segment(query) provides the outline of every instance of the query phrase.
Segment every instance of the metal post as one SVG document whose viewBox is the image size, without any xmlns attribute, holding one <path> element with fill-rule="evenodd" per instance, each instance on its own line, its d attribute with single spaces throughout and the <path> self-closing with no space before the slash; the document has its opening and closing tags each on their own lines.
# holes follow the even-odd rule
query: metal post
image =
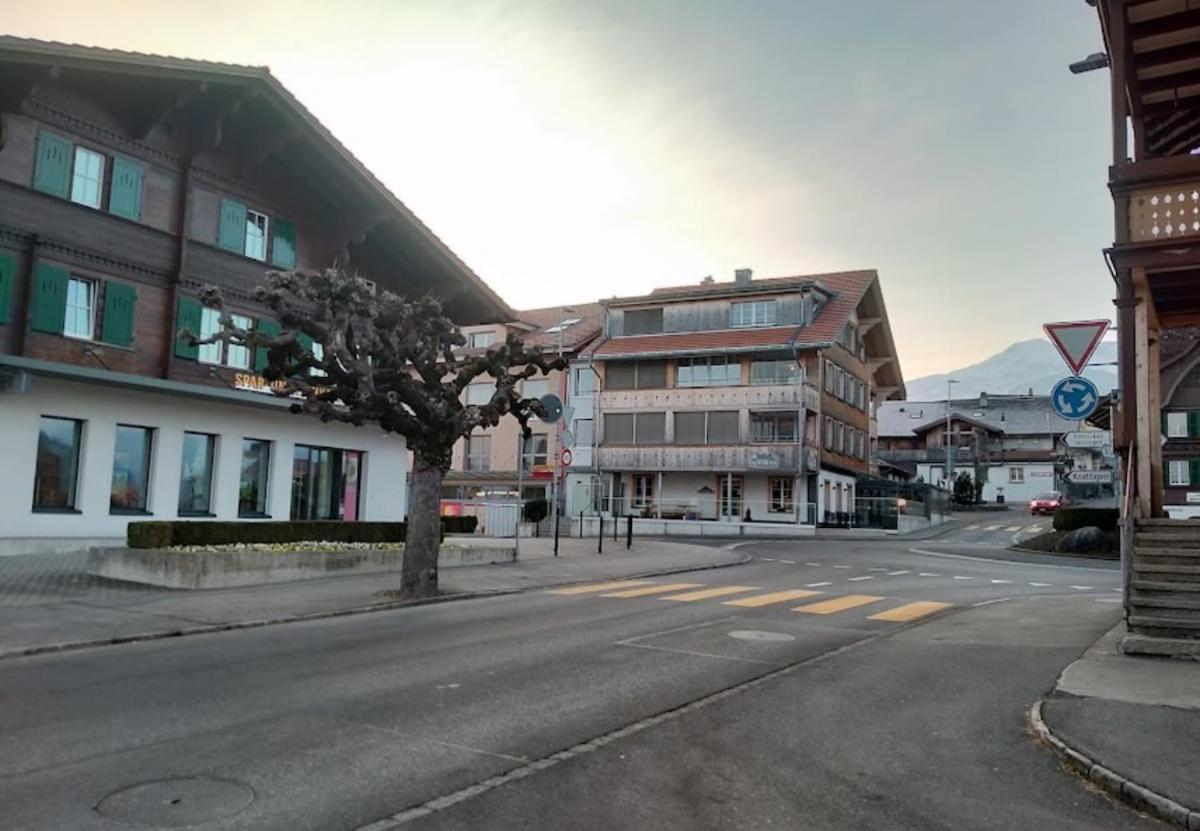
<svg viewBox="0 0 1200 831">
<path fill-rule="evenodd" d="M 555 558 L 559 555 L 558 547 L 559 549 L 559 523 L 556 515 L 554 522 L 554 529 L 553 552 Z"/>
<path fill-rule="evenodd" d="M 598 523 L 598 553 L 603 553 L 603 541 L 604 535 L 603 522 L 604 518 L 602 513 L 597 515 Z"/>
<path fill-rule="evenodd" d="M 525 441 L 525 437 L 523 433 L 519 433 L 518 440 L 518 453 L 517 508 L 517 513 L 515 529 L 515 546 L 514 559 L 519 559 L 520 553 L 520 528 L 523 517 L 523 502 L 522 498 L 523 482 L 523 452 Z"/>
<path fill-rule="evenodd" d="M 580 532 L 579 536 L 581 539 L 585 537 L 584 530 L 584 513 L 581 509 L 580 514 Z"/>
<path fill-rule="evenodd" d="M 948 488 L 953 492 L 953 467 L 954 463 L 953 454 L 953 449 L 951 439 L 951 413 L 952 385 L 958 381 L 953 379 L 947 379 L 947 386 L 946 415 L 946 461 L 945 478 Z"/>
<path fill-rule="evenodd" d="M 631 513 L 627 517 L 627 530 L 626 539 L 627 549 L 631 548 L 633 528 L 633 517 Z"/>
</svg>

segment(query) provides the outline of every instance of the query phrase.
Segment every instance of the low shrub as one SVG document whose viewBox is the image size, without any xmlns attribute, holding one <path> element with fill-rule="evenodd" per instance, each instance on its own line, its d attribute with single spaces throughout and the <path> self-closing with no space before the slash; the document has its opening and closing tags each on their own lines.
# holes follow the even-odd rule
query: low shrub
<svg viewBox="0 0 1200 831">
<path fill-rule="evenodd" d="M 129 523 L 127 529 L 127 545 L 132 548 L 160 548 L 185 545 L 198 546 L 235 544 L 286 543 L 308 541 L 348 542 L 364 543 L 403 542 L 406 536 L 406 524 L 402 522 L 282 521 L 138 521 Z"/>
<path fill-rule="evenodd" d="M 1116 530 L 1120 512 L 1114 508 L 1068 507 L 1059 509 L 1054 513 L 1053 522 L 1053 528 L 1057 531 L 1071 531 L 1086 527 L 1097 527 L 1104 531 L 1112 532 Z"/>
<path fill-rule="evenodd" d="M 477 528 L 478 522 L 478 516 L 443 516 L 441 519 L 444 533 L 451 534 L 473 534 Z"/>
</svg>

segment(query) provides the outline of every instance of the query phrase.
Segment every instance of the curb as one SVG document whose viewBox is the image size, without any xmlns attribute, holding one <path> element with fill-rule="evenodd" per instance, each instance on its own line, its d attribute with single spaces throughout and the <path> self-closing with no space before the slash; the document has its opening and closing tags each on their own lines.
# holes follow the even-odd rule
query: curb
<svg viewBox="0 0 1200 831">
<path fill-rule="evenodd" d="M 1041 712 L 1043 700 L 1038 700 L 1029 712 L 1029 721 L 1036 736 L 1047 744 L 1062 759 L 1064 763 L 1092 783 L 1133 808 L 1189 831 L 1200 831 L 1200 813 L 1126 778 L 1068 745 L 1054 734 L 1042 718 Z"/>
<path fill-rule="evenodd" d="M 159 640 L 304 622 L 467 600 L 513 595 L 543 590 L 548 588 L 594 582 L 595 578 L 515 588 L 459 592 L 429 598 L 390 601 L 349 608 L 260 619 L 228 622 L 83 641 L 73 641 L 31 646 L 0 652 L 0 660 Z M 754 558 L 747 554 L 741 559 L 733 562 L 686 567 L 679 567 L 612 577 L 605 579 L 622 580 L 637 579 L 734 567 L 751 562 Z"/>
</svg>

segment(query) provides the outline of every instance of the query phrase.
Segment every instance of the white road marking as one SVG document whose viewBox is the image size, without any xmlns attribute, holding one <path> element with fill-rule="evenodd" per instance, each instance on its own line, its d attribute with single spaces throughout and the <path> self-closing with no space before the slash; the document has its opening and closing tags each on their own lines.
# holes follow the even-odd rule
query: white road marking
<svg viewBox="0 0 1200 831">
<path fill-rule="evenodd" d="M 804 586 L 807 588 L 815 588 L 829 586 L 833 584 L 830 582 L 817 582 L 813 583 L 807 584 Z"/>
<path fill-rule="evenodd" d="M 1120 588 L 1113 588 L 1112 590 L 1113 592 L 1122 593 L 1124 589 Z"/>
<path fill-rule="evenodd" d="M 873 572 L 883 572 L 887 571 L 887 568 L 879 567 L 871 567 L 866 570 Z"/>
<path fill-rule="evenodd" d="M 1100 571 L 1108 571 L 1108 569 L 1099 569 L 1094 567 L 1074 565 L 1061 565 L 991 558 L 931 551 L 926 549 L 910 548 L 909 552 L 938 558 L 962 560 L 985 563 L 994 566 L 1011 566 L 1025 568 L 1033 568 L 1067 570 Z"/>
<path fill-rule="evenodd" d="M 996 579 L 994 578 L 989 581 L 993 584 L 1011 584 L 1012 582 L 1011 580 L 1001 579 Z"/>
<path fill-rule="evenodd" d="M 993 532 L 1001 529 L 1002 526 L 997 524 L 998 525 L 993 525 L 987 526 L 984 530 L 989 532 Z"/>
<path fill-rule="evenodd" d="M 909 570 L 896 570 L 894 571 L 887 572 L 888 576 L 898 576 L 908 574 L 912 572 Z"/>
<path fill-rule="evenodd" d="M 981 528 L 981 524 L 974 524 L 966 527 L 964 530 L 971 531 L 975 531 Z"/>
<path fill-rule="evenodd" d="M 1027 528 L 1028 532 L 1033 533 L 1040 532 L 1042 526 L 1038 525 L 1034 525 Z"/>
<path fill-rule="evenodd" d="M 778 561 L 785 564 L 795 564 L 795 561 L 783 559 L 783 560 Z"/>
<path fill-rule="evenodd" d="M 1094 602 L 1103 603 L 1121 603 L 1123 599 L 1119 598 L 1097 598 Z"/>
<path fill-rule="evenodd" d="M 813 562 L 806 562 L 805 565 L 815 567 L 821 567 L 822 565 L 821 563 Z"/>
<path fill-rule="evenodd" d="M 862 576 L 850 578 L 847 580 L 851 582 L 857 581 L 861 581 L 865 580 L 874 579 L 874 577 L 869 575 L 867 576 Z"/>
<path fill-rule="evenodd" d="M 1030 582 L 1029 585 L 1033 587 L 1049 587 L 1053 584 L 1038 582 Z"/>
<path fill-rule="evenodd" d="M 952 578 L 958 580 L 970 580 L 975 578 L 971 576 L 965 576 L 957 575 Z"/>
<path fill-rule="evenodd" d="M 834 567 L 832 568 L 844 569 L 849 569 L 852 567 L 849 565 L 840 564 L 836 564 L 832 566 Z"/>
<path fill-rule="evenodd" d="M 761 559 L 766 562 L 775 562 L 774 558 L 772 558 L 762 557 Z"/>
<path fill-rule="evenodd" d="M 926 572 L 922 572 L 917 576 L 922 577 L 940 577 L 940 574 Z"/>
<path fill-rule="evenodd" d="M 1021 530 L 1021 526 L 1008 526 L 1005 530 L 1010 533 L 1017 532 Z"/>
<path fill-rule="evenodd" d="M 999 598 L 981 601 L 976 603 L 972 604 L 973 607 L 978 607 L 1004 602 L 1012 598 Z"/>
<path fill-rule="evenodd" d="M 1071 585 L 1070 588 L 1082 591 L 1094 590 L 1094 587 L 1090 586 L 1076 585 Z"/>
</svg>

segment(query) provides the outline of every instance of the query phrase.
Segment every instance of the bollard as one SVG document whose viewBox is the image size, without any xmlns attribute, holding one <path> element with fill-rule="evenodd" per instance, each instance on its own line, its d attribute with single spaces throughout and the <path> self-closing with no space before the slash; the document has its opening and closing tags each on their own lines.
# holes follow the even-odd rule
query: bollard
<svg viewBox="0 0 1200 831">
<path fill-rule="evenodd" d="M 598 553 L 603 553 L 603 539 L 604 535 L 603 524 L 603 515 L 597 515 L 598 525 Z"/>
<path fill-rule="evenodd" d="M 579 536 L 582 540 L 585 536 L 584 529 L 584 513 L 581 509 L 580 516 L 580 522 L 579 526 L 580 528 L 580 532 Z"/>
<path fill-rule="evenodd" d="M 613 521 L 613 535 L 614 533 L 613 541 L 617 543 L 619 530 L 618 523 L 618 517 L 614 514 Z"/>
<path fill-rule="evenodd" d="M 629 515 L 627 518 L 627 528 L 626 539 L 627 549 L 631 548 L 632 543 L 633 521 L 633 516 Z"/>
<path fill-rule="evenodd" d="M 555 511 L 554 524 L 554 531 L 553 552 L 554 558 L 559 556 L 559 533 L 560 518 Z"/>
</svg>

